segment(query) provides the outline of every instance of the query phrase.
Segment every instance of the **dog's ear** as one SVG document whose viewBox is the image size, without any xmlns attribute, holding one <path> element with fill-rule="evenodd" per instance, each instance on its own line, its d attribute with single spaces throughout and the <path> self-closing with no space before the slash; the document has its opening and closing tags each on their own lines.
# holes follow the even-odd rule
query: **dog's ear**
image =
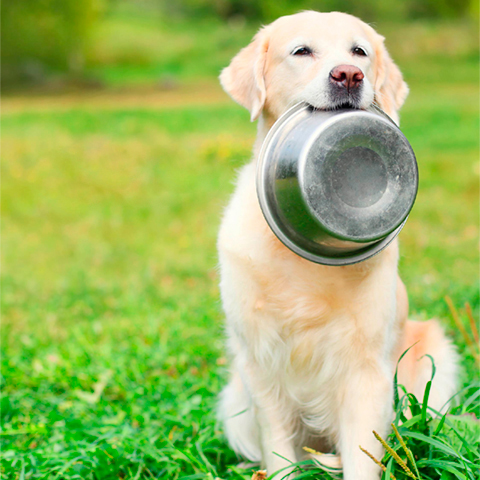
<svg viewBox="0 0 480 480">
<path fill-rule="evenodd" d="M 264 106 L 266 97 L 266 91 L 264 77 L 264 73 L 269 40 L 268 32 L 267 28 L 262 28 L 255 36 L 250 44 L 239 52 L 233 59 L 229 66 L 222 70 L 220 77 L 221 84 L 225 91 L 237 102 L 249 110 L 251 114 L 251 121 L 256 120 L 260 114 Z"/>
<path fill-rule="evenodd" d="M 390 56 L 384 44 L 384 37 L 377 34 L 378 38 L 375 50 L 376 54 L 375 65 L 375 83 L 374 88 L 376 101 L 384 111 L 396 121 L 398 122 L 398 111 L 403 104 L 408 94 L 409 90 L 407 85 L 404 81 L 401 72 Z"/>
</svg>

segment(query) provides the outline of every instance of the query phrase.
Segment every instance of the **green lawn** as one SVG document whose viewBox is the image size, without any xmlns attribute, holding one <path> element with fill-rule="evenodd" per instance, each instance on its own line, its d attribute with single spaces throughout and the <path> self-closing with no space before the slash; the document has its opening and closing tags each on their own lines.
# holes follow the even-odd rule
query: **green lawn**
<svg viewBox="0 0 480 480">
<path fill-rule="evenodd" d="M 236 169 L 248 160 L 255 132 L 246 112 L 227 99 L 191 106 L 183 101 L 174 106 L 123 104 L 117 93 L 115 106 L 92 108 L 75 101 L 64 108 L 42 96 L 40 109 L 35 98 L 5 100 L 2 124 L 3 273 L 2 286 L 2 479 L 38 479 L 249 478 L 250 473 L 233 468 L 240 460 L 227 448 L 215 416 L 216 396 L 228 377 L 223 340 L 223 318 L 219 298 L 215 240 L 221 213 L 233 189 Z M 464 30 L 457 29 L 458 50 L 431 52 L 441 43 L 433 27 L 419 28 L 418 38 L 430 45 L 428 53 L 399 51 L 399 61 L 412 90 L 402 114 L 402 128 L 416 152 L 420 170 L 420 189 L 416 205 L 401 236 L 401 273 L 410 293 L 411 317 L 423 319 L 439 317 L 463 354 L 463 386 L 477 379 L 474 362 L 443 301 L 447 294 L 460 309 L 469 301 L 478 319 L 479 298 L 478 293 L 478 67 L 475 52 L 462 50 Z M 206 69 L 205 78 L 211 80 L 216 60 Z M 185 76 L 185 83 L 195 78 L 196 65 Z M 461 320 L 469 324 L 462 309 Z"/>
</svg>

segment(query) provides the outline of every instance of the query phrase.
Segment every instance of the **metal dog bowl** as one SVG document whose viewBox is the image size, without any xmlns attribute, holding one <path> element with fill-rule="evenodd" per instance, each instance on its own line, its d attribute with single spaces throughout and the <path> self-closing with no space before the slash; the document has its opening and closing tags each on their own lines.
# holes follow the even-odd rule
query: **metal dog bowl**
<svg viewBox="0 0 480 480">
<path fill-rule="evenodd" d="M 365 260 L 384 249 L 400 232 L 414 203 L 418 187 L 418 171 L 415 156 L 409 143 L 395 123 L 381 110 L 373 106 L 366 110 L 345 109 L 334 111 L 320 111 L 306 104 L 298 104 L 281 116 L 269 131 L 261 149 L 257 173 L 257 192 L 261 208 L 268 224 L 278 238 L 295 253 L 313 262 L 328 265 L 347 265 Z"/>
</svg>

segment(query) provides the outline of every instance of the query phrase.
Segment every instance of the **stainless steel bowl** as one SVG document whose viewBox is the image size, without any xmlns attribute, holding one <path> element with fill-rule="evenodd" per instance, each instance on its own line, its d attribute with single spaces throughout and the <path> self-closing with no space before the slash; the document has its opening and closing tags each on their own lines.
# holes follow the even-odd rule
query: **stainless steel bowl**
<svg viewBox="0 0 480 480">
<path fill-rule="evenodd" d="M 306 104 L 298 104 L 281 116 L 269 131 L 261 149 L 257 173 L 257 192 L 261 208 L 268 224 L 278 238 L 295 253 L 313 262 L 328 265 L 347 265 L 365 260 L 385 248 L 400 232 L 414 203 L 418 187 L 418 171 L 415 156 L 409 143 L 395 123 L 381 110 L 373 106 L 368 111 L 349 109 L 330 111 L 317 110 Z"/>
</svg>

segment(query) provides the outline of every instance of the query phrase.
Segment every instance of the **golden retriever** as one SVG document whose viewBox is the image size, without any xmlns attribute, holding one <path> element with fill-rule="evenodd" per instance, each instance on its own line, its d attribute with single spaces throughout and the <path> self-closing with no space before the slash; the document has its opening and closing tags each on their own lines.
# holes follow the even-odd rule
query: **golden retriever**
<svg viewBox="0 0 480 480">
<path fill-rule="evenodd" d="M 291 463 L 305 458 L 304 445 L 327 454 L 316 457 L 325 465 L 342 466 L 345 480 L 370 480 L 380 477 L 380 468 L 359 449 L 359 444 L 378 458 L 382 457 L 382 447 L 372 434 L 373 429 L 385 437 L 392 419 L 393 377 L 399 355 L 408 347 L 415 344 L 399 366 L 399 381 L 422 400 L 424 387 L 432 372 L 430 360 L 422 357 L 427 353 L 434 357 L 437 370 L 431 393 L 431 406 L 440 410 L 455 391 L 457 360 L 455 350 L 436 321 L 418 322 L 407 321 L 408 305 L 406 290 L 397 273 L 398 251 L 397 240 L 376 256 L 359 264 L 340 267 L 315 264 L 295 255 L 275 237 L 264 219 L 257 200 L 255 185 L 256 159 L 266 133 L 278 117 L 296 102 L 304 101 L 321 110 L 345 106 L 363 109 L 375 102 L 398 123 L 398 112 L 408 93 L 407 86 L 384 46 L 384 38 L 360 20 L 347 14 L 306 11 L 279 19 L 260 30 L 249 45 L 238 53 L 220 75 L 221 85 L 231 97 L 250 111 L 252 121 L 258 118 L 258 133 L 252 161 L 241 170 L 235 192 L 225 212 L 218 240 L 222 300 L 227 319 L 228 348 L 232 356 L 231 380 L 222 393 L 219 410 L 230 446 L 245 458 L 262 463 L 270 476 L 281 469 L 276 478 L 284 478 Z"/>
</svg>

